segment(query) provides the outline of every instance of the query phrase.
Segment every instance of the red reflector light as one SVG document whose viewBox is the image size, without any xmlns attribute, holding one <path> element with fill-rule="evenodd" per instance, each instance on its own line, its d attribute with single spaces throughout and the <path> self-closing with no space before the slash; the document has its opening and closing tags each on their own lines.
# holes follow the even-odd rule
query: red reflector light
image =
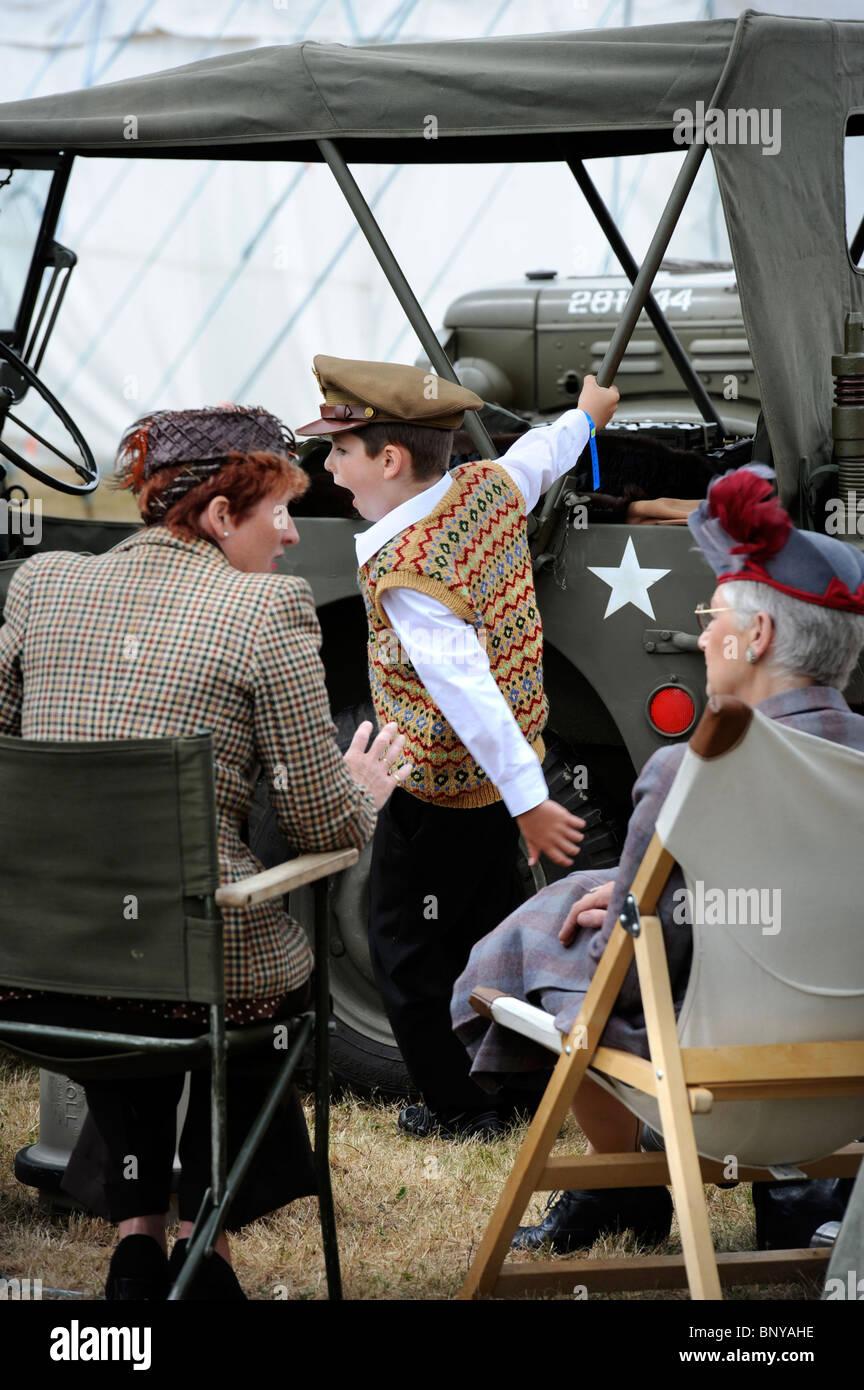
<svg viewBox="0 0 864 1390">
<path fill-rule="evenodd" d="M 693 699 L 687 692 L 676 687 L 666 687 L 657 691 L 650 699 L 648 709 L 649 718 L 658 731 L 667 735 L 678 735 L 690 728 L 695 716 L 695 705 Z"/>
</svg>

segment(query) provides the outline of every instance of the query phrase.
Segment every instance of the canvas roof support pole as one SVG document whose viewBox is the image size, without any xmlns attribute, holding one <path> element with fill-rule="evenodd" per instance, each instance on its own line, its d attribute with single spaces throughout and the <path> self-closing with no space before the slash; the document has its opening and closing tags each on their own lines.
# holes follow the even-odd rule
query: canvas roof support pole
<svg viewBox="0 0 864 1390">
<path fill-rule="evenodd" d="M 858 267 L 864 247 L 864 218 L 862 218 L 857 230 L 850 243 L 850 254 L 853 264 Z"/>
<path fill-rule="evenodd" d="M 54 240 L 74 157 L 64 153 L 57 160 L 36 158 L 24 161 L 23 168 L 55 168 L 36 239 L 26 281 L 16 315 L 13 337 L 8 342 L 27 361 L 41 320 L 41 314 L 28 346 L 27 339 L 33 313 L 37 303 L 44 276 L 44 266 L 52 264 Z M 42 313 L 50 299 L 49 294 L 43 297 Z M 42 354 L 33 369 L 38 371 Z"/>
<path fill-rule="evenodd" d="M 432 365 L 439 376 L 458 384 L 458 378 L 431 325 L 394 256 L 371 210 L 336 144 L 328 139 L 318 139 L 317 144 L 397 298 Z M 483 458 L 496 459 L 497 452 L 487 431 L 475 412 L 467 411 L 464 427 Z"/>
<path fill-rule="evenodd" d="M 653 295 L 649 292 L 645 304 L 645 310 L 696 406 L 707 423 L 716 425 L 723 431 L 723 423 L 703 384 L 694 370 L 679 339 Z M 635 283 L 638 273 L 638 266 L 582 161 L 577 158 L 568 158 L 567 163 L 631 285 Z"/>
<path fill-rule="evenodd" d="M 688 149 L 644 260 L 633 284 L 628 299 L 597 373 L 597 383 L 605 387 L 612 383 L 639 317 L 647 302 L 653 282 L 693 184 L 706 151 L 705 143 L 693 142 Z M 554 525 L 557 503 L 567 483 L 567 474 L 556 481 L 546 494 L 536 539 L 535 552 L 539 564 Z"/>
</svg>

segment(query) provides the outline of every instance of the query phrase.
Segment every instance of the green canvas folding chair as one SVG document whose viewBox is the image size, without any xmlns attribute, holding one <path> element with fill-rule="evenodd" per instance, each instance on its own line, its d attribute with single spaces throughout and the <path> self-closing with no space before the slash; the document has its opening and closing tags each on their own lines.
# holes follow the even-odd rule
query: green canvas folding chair
<svg viewBox="0 0 864 1390">
<path fill-rule="evenodd" d="M 694 732 L 626 901 L 569 1035 L 558 1033 L 551 1014 L 492 988 L 475 989 L 471 1002 L 478 1012 L 548 1048 L 559 1059 L 460 1293 L 463 1299 L 582 1284 L 590 1291 L 688 1286 L 693 1299 L 720 1299 L 721 1283 L 773 1282 L 802 1272 L 822 1279 L 829 1252 L 821 1248 L 715 1254 L 702 1184 L 728 1181 L 733 1158 L 738 1181 L 855 1175 L 864 1149 L 864 1040 L 864 977 L 860 899 L 851 868 L 859 856 L 864 754 L 768 719 L 737 698 L 714 695 Z M 671 1182 L 684 1255 L 504 1261 L 513 1235 L 533 1191 L 655 1185 Z M 549 1156 L 585 1074 L 665 1138 L 665 1152 Z M 687 990 L 676 1021 L 657 900 L 676 861 L 683 872 L 693 910 L 693 955 Z M 630 964 L 636 959 L 651 1060 L 601 1044 L 602 1034 Z M 771 891 L 770 914 L 761 915 L 762 891 Z"/>
<path fill-rule="evenodd" d="M 0 883 L 0 981 L 9 986 L 68 994 L 199 1002 L 209 1006 L 210 1027 L 196 1037 L 179 1039 L 0 1020 L 0 1045 L 47 1069 L 82 1080 L 211 1068 L 211 1182 L 189 1241 L 186 1262 L 168 1298 L 182 1300 L 203 1259 L 211 1255 L 233 1199 L 310 1039 L 315 1049 L 315 1169 L 329 1298 L 342 1298 L 329 1162 L 329 1011 L 326 877 L 351 866 L 359 857 L 354 849 L 306 855 L 220 888 L 212 741 L 209 732 L 192 736 L 84 742 L 41 742 L 0 735 L 0 839 L 4 860 Z M 313 1009 L 280 1022 L 279 1048 L 275 1048 L 273 1021 L 242 1029 L 226 1028 L 221 907 L 246 908 L 310 883 L 314 885 L 316 979 Z M 226 1060 L 228 1053 L 266 1048 L 274 1048 L 274 1081 L 230 1171 L 226 1172 Z"/>
</svg>

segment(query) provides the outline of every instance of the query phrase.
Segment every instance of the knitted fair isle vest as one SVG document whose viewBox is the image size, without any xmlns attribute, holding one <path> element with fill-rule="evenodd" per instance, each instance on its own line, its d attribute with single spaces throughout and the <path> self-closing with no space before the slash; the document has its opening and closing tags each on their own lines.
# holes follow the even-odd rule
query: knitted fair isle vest
<svg viewBox="0 0 864 1390">
<path fill-rule="evenodd" d="M 393 537 L 358 571 L 368 619 L 370 687 L 379 725 L 393 721 L 407 738 L 403 757 L 415 766 L 406 788 L 422 800 L 452 807 L 477 807 L 500 800 L 500 793 L 463 744 L 427 692 L 380 606 L 380 594 L 391 587 L 404 587 L 428 593 L 474 627 L 489 659 L 490 669 L 521 730 L 541 761 L 545 752 L 541 735 L 549 711 L 542 684 L 542 630 L 534 589 L 523 494 L 503 468 L 489 461 L 464 464 L 451 471 L 451 487 L 427 517 Z M 458 680 L 459 661 L 452 668 Z"/>
</svg>

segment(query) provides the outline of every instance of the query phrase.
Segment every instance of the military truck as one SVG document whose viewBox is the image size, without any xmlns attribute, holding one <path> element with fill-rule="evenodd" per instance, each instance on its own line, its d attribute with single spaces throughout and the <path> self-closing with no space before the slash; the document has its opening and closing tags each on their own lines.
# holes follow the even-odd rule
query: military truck
<svg viewBox="0 0 864 1390">
<path fill-rule="evenodd" d="M 445 311 L 442 343 L 462 381 L 487 400 L 524 417 L 533 424 L 543 423 L 575 405 L 585 374 L 599 371 L 632 286 L 625 275 L 561 276 L 556 270 L 527 270 L 522 281 L 473 291 L 460 297 Z M 704 262 L 664 259 L 654 283 L 654 299 L 674 330 L 694 370 L 722 415 L 726 431 L 739 437 L 755 434 L 760 395 L 744 327 L 732 261 Z M 625 429 L 631 437 L 646 427 L 656 437 L 664 437 L 662 426 L 686 423 L 687 428 L 669 432 L 668 439 L 683 447 L 714 441 L 650 319 L 642 313 L 615 375 L 623 401 L 610 428 Z"/>
<path fill-rule="evenodd" d="M 674 538 L 663 528 L 627 526 L 627 501 L 641 495 L 702 496 L 713 473 L 750 458 L 759 409 L 758 385 L 748 350 L 732 264 L 666 262 L 655 283 L 655 296 L 722 418 L 722 424 L 703 420 L 647 314 L 641 315 L 615 378 L 622 397 L 615 419 L 599 440 L 601 490 L 593 489 L 587 450 L 561 504 L 568 522 L 544 553 L 535 553 L 540 518 L 533 517 L 535 577 L 544 625 L 544 669 L 551 710 L 544 771 L 552 796 L 588 822 L 576 868 L 616 865 L 637 769 L 660 743 L 688 736 L 704 705 L 704 677 L 692 608 L 711 593 L 698 556 L 688 557 L 689 531 Z M 441 341 L 459 379 L 490 403 L 482 414 L 498 453 L 529 427 L 554 419 L 575 404 L 586 372 L 597 374 L 630 287 L 625 276 L 560 277 L 553 271 L 528 271 L 523 281 L 464 294 L 445 314 Z M 306 577 L 326 600 L 319 608 L 332 704 L 343 748 L 362 719 L 375 717 L 368 694 L 365 617 L 356 584 L 353 534 L 359 522 L 347 525 L 339 542 L 330 515 L 344 506 L 323 467 L 330 443 L 312 442 L 302 452 L 315 484 L 297 508 L 303 546 L 287 554 L 281 567 Z M 335 889 L 332 945 L 338 1031 L 333 1045 L 341 1073 L 358 1083 L 401 1091 L 407 1086 L 375 989 L 366 945 L 368 850 L 356 871 Z M 663 566 L 628 616 L 629 648 L 618 649 L 625 613 L 600 647 L 596 639 L 615 589 L 599 576 L 590 578 L 576 603 L 569 592 L 580 571 L 619 565 L 629 541 L 644 568 Z M 670 552 L 695 575 L 677 624 L 666 628 L 668 609 L 654 610 L 650 585 L 671 569 Z M 285 847 L 263 794 L 256 800 L 255 847 L 267 864 L 284 857 Z M 523 855 L 519 864 L 527 894 L 567 872 L 544 858 L 532 872 Z M 457 435 L 454 463 L 480 455 L 465 431 Z M 326 543 L 317 536 L 321 523 L 329 521 Z"/>
<path fill-rule="evenodd" d="M 864 432 L 861 395 L 864 226 L 847 228 L 843 146 L 864 132 L 864 23 L 776 18 L 747 12 L 738 19 L 489 40 L 357 48 L 308 44 L 240 53 L 101 87 L 0 106 L 0 172 L 38 187 L 42 217 L 31 255 L 12 264 L 20 282 L 0 331 L 0 426 L 18 418 L 28 388 L 55 406 L 79 455 L 41 478 L 67 491 L 91 492 L 100 480 L 86 443 L 37 375 L 45 338 L 75 257 L 54 243 L 57 212 L 76 157 L 325 160 L 436 372 L 477 388 L 489 404 L 458 441 L 460 455 L 496 456 L 515 435 L 573 405 L 587 370 L 623 392 L 616 425 L 601 436 L 597 472 L 587 456 L 542 499 L 530 521 L 553 731 L 546 768 L 553 793 L 587 816 L 590 830 L 578 862 L 600 867 L 614 863 L 634 775 L 659 744 L 688 736 L 704 705 L 704 677 L 693 611 L 714 584 L 685 527 L 645 524 L 638 502 L 665 497 L 702 498 L 711 475 L 755 457 L 776 466 L 780 496 L 801 526 L 823 527 L 829 502 L 864 497 Z M 461 163 L 490 161 L 554 159 L 567 163 L 624 274 L 594 280 L 531 270 L 522 282 L 465 295 L 448 311 L 443 345 L 416 300 L 349 168 L 349 163 Z M 305 575 L 316 595 L 332 709 L 343 744 L 368 708 L 364 622 L 354 579 L 354 519 L 329 485 L 314 446 L 303 455 L 314 484 L 298 513 L 302 545 L 286 557 L 285 570 Z M 366 943 L 365 864 L 333 890 L 331 925 L 337 1072 L 353 1082 L 405 1093 L 406 1080 L 372 981 Z M 587 171 L 593 158 L 679 150 L 679 173 L 641 266 L 637 265 Z M 672 233 L 709 146 L 726 222 L 733 267 L 663 263 Z M 128 527 L 44 519 L 42 546 L 101 551 L 122 537 Z M 261 795 L 249 830 L 262 858 L 284 857 Z M 783 121 L 766 148 L 753 94 Z M 29 553 L 18 537 L 8 536 L 0 578 Z M 33 474 L 45 441 L 34 454 L 14 450 L 11 460 Z M 860 670 L 847 694 L 858 705 L 864 696 Z M 136 112 L 137 139 L 123 135 L 127 112 Z M 425 138 L 427 112 L 436 112 L 437 139 Z M 542 880 L 526 873 L 526 892 Z"/>
</svg>

